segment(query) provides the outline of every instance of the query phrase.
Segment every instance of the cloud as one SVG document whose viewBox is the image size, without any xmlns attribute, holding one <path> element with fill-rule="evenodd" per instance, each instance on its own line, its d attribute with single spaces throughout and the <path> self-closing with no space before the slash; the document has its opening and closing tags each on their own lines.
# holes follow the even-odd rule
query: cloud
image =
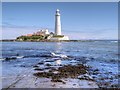
<svg viewBox="0 0 120 90">
<path fill-rule="evenodd" d="M 105 29 L 101 30 L 98 30 L 94 31 L 96 30 L 90 31 L 83 31 L 85 30 L 81 31 L 76 31 L 78 32 L 74 31 L 66 32 L 63 33 L 67 35 L 72 39 L 118 39 L 118 30 L 116 29 Z"/>
<path fill-rule="evenodd" d="M 19 36 L 27 34 L 36 32 L 41 29 L 46 28 L 41 26 L 42 27 L 40 27 L 32 25 L 34 26 L 24 26 L 16 25 L 6 22 L 2 22 L 2 26 L 1 24 L 2 28 L 2 39 L 14 39 Z M 53 28 L 47 28 L 52 31 L 53 31 Z"/>
<path fill-rule="evenodd" d="M 5 28 L 41 28 L 39 27 L 34 25 L 28 26 L 24 25 L 26 26 L 17 25 L 6 22 L 2 22 L 2 27 Z"/>
<path fill-rule="evenodd" d="M 62 30 L 62 34 L 68 35 L 70 38 L 71 39 L 117 39 L 118 37 L 118 29 L 116 28 L 117 29 L 111 28 L 103 28 L 105 29 L 99 28 L 88 28 L 80 29 L 68 30 L 63 28 Z M 2 25 L 2 35 L 3 39 L 14 39 L 19 36 L 21 35 L 25 35 L 25 34 L 37 32 L 39 30 L 43 28 L 44 28 L 46 27 L 31 26 L 25 26 L 15 25 L 7 22 L 3 22 Z M 54 28 L 50 27 L 48 27 L 49 31 L 50 32 L 54 32 Z"/>
</svg>

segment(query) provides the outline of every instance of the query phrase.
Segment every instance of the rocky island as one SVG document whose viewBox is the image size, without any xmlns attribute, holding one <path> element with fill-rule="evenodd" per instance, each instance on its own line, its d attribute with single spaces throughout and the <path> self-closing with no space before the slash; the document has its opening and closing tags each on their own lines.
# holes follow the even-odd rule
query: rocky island
<svg viewBox="0 0 120 90">
<path fill-rule="evenodd" d="M 36 33 L 24 35 L 22 35 L 16 38 L 15 41 L 36 41 L 34 42 L 43 41 L 70 41 L 68 40 L 63 40 L 67 37 L 63 35 L 55 35 L 55 34 L 51 32 L 52 33 L 48 33 L 47 34 L 48 30 L 42 30 L 37 32 Z M 62 39 L 61 40 L 61 38 L 62 38 Z"/>
<path fill-rule="evenodd" d="M 51 32 L 49 33 L 48 29 L 44 28 L 46 29 L 39 30 L 38 32 L 35 32 L 32 34 L 23 35 L 16 38 L 16 41 L 62 41 L 66 40 L 64 41 L 69 40 L 68 36 L 62 35 L 61 32 L 61 26 L 60 13 L 59 9 L 56 10 L 55 19 L 55 33 Z"/>
</svg>

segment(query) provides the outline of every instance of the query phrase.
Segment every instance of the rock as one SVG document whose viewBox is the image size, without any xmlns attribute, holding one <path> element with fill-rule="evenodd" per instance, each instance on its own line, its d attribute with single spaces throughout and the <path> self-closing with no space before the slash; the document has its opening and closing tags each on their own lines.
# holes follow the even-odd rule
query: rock
<svg viewBox="0 0 120 90">
<path fill-rule="evenodd" d="M 93 74 L 95 75 L 99 74 L 99 70 L 98 69 L 94 69 L 96 70 L 93 70 Z"/>
<path fill-rule="evenodd" d="M 96 72 L 100 70 L 96 69 L 93 71 Z"/>
<path fill-rule="evenodd" d="M 74 87 L 76 84 L 73 84 Z"/>
<path fill-rule="evenodd" d="M 52 87 L 55 87 L 57 85 L 53 84 Z"/>
<path fill-rule="evenodd" d="M 78 76 L 78 79 L 83 80 L 87 80 L 94 81 L 94 80 L 91 76 L 87 74 L 83 74 L 83 75 Z"/>
<path fill-rule="evenodd" d="M 27 67 L 24 65 L 20 65 L 20 67 Z"/>
<path fill-rule="evenodd" d="M 50 60 L 48 61 L 44 61 L 47 62 L 54 62 L 54 60 Z"/>
<path fill-rule="evenodd" d="M 73 78 L 77 78 L 78 75 L 86 74 L 87 70 L 87 67 L 81 64 L 79 64 L 74 66 L 72 65 L 65 65 L 62 67 L 57 68 L 59 69 L 52 68 L 52 70 L 50 66 L 49 69 L 50 69 L 49 72 L 39 72 L 32 74 L 37 77 L 41 77 L 52 78 L 52 80 L 50 81 L 55 82 L 61 82 L 65 83 L 60 79 L 63 78 L 70 78 L 68 77 Z M 91 79 L 90 77 L 89 80 Z"/>
<path fill-rule="evenodd" d="M 36 65 L 35 65 L 32 67 L 40 67 Z"/>
<path fill-rule="evenodd" d="M 41 64 L 39 65 L 44 64 L 44 62 L 40 62 L 37 64 Z"/>
<path fill-rule="evenodd" d="M 64 82 L 62 80 L 58 79 L 53 79 L 50 81 L 55 82 Z"/>
<path fill-rule="evenodd" d="M 47 64 L 44 65 L 48 66 L 53 66 L 51 64 L 47 63 Z"/>
<path fill-rule="evenodd" d="M 53 76 L 53 73 L 42 72 L 39 72 L 32 74 L 37 77 L 44 77 L 49 78 Z"/>
<path fill-rule="evenodd" d="M 35 68 L 34 70 L 43 71 L 44 69 L 39 68 Z"/>
<path fill-rule="evenodd" d="M 14 57 L 9 57 L 11 58 L 8 57 L 4 59 L 7 61 L 10 60 L 14 60 L 18 58 Z"/>
</svg>

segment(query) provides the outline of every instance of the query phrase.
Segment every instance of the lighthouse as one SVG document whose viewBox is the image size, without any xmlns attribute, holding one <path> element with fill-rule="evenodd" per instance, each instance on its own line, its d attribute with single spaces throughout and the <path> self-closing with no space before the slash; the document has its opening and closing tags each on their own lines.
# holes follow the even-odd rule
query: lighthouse
<svg viewBox="0 0 120 90">
<path fill-rule="evenodd" d="M 69 40 L 69 37 L 63 34 L 61 34 L 61 26 L 60 13 L 59 9 L 57 9 L 55 15 L 55 33 L 51 35 L 51 36 L 50 40 L 55 41 L 65 40 Z"/>
<path fill-rule="evenodd" d="M 60 13 L 59 9 L 56 10 L 55 19 L 55 35 L 61 35 L 61 22 L 60 17 Z"/>
</svg>

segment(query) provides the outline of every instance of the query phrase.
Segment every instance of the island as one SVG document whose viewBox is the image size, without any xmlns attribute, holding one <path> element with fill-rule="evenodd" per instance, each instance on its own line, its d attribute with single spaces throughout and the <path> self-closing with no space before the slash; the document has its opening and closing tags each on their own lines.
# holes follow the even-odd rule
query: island
<svg viewBox="0 0 120 90">
<path fill-rule="evenodd" d="M 16 38 L 16 41 L 66 41 L 67 40 L 68 42 L 69 38 L 69 37 L 65 35 L 61 34 L 61 26 L 60 13 L 59 9 L 56 10 L 55 19 L 55 32 L 54 33 L 52 32 L 49 33 L 49 32 L 47 28 L 42 29 L 37 32 L 35 32 L 32 34 L 22 35 Z"/>
<path fill-rule="evenodd" d="M 22 35 L 16 38 L 15 41 L 36 41 L 34 42 L 41 41 L 69 41 L 65 35 L 57 35 L 51 32 L 50 34 L 48 31 L 48 29 L 44 29 L 40 30 L 38 32 L 34 32 L 33 34 Z"/>
</svg>

